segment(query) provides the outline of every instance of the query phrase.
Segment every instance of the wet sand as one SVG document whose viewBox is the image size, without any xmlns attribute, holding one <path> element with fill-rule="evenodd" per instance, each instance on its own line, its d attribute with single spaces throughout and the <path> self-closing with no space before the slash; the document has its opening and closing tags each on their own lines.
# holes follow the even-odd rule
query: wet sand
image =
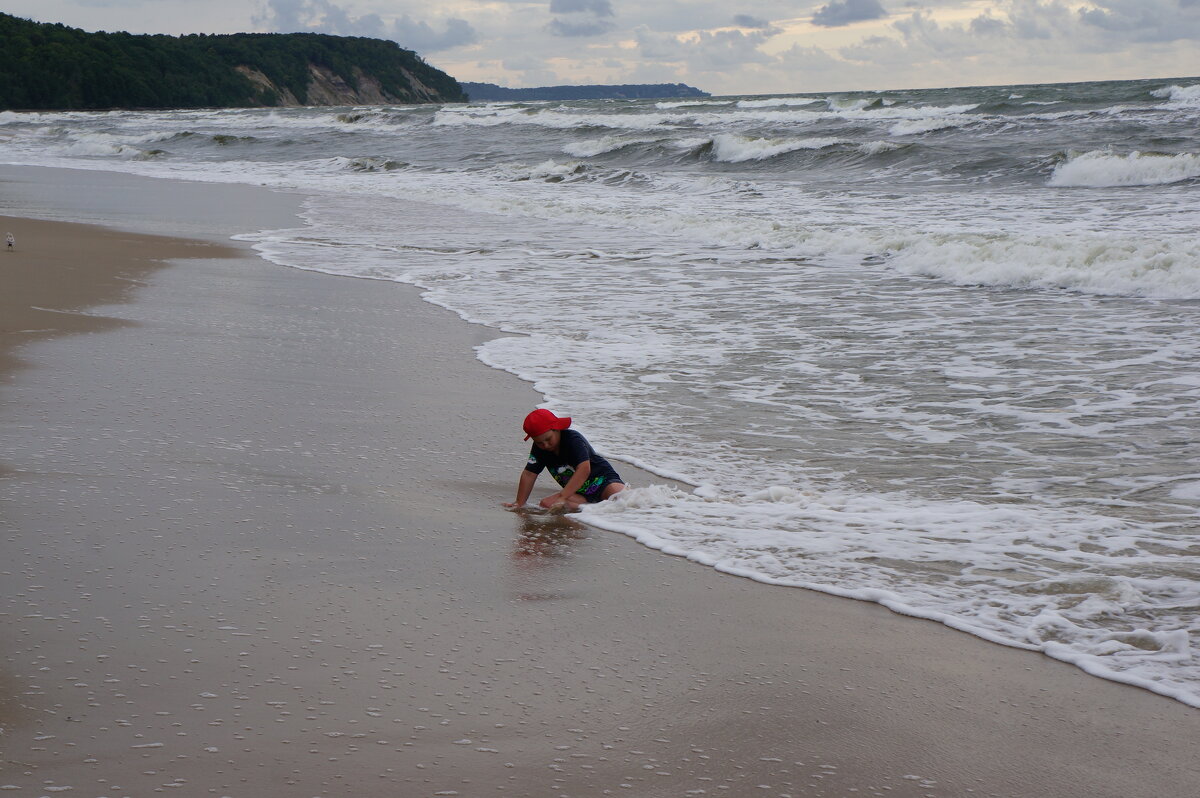
<svg viewBox="0 0 1200 798">
<path fill-rule="evenodd" d="M 156 270 L 94 228 L 57 225 L 53 237 L 89 254 L 90 295 L 73 280 L 33 282 L 36 237 L 16 230 L 22 267 L 0 252 L 5 283 L 45 309 L 92 310 L 86 334 L 12 338 L 28 368 L 6 371 L 0 384 L 0 494 L 5 499 L 0 558 L 0 785 L 12 796 L 71 795 L 364 796 L 967 796 L 1188 796 L 1195 791 L 1200 712 L 1146 691 L 1103 681 L 1040 655 L 994 645 L 872 605 L 727 576 L 560 517 L 505 512 L 524 456 L 519 420 L 538 399 L 528 386 L 476 362 L 471 349 L 491 334 L 424 302 L 411 287 L 300 272 L 267 264 L 243 249 L 239 257 L 188 259 Z M 189 215 L 187 233 L 210 243 L 227 234 L 278 224 L 288 199 L 237 188 L 269 211 L 234 226 L 215 187 L 45 169 L 43 206 L 66 218 L 103 218 L 103 190 L 89 191 L 87 213 L 45 185 L 118 181 L 109 218 L 130 228 L 130 202 L 152 204 L 159 232 L 176 208 L 212 208 L 208 221 Z M 203 251 L 157 241 L 163 258 Z M 0 211 L 14 212 L 12 182 L 0 191 Z M 626 466 L 620 470 L 636 485 L 650 479 Z"/>
<path fill-rule="evenodd" d="M 12 231 L 16 244 L 0 253 L 0 277 L 4 288 L 0 295 L 0 373 L 7 373 L 18 364 L 13 350 L 38 337 L 99 331 L 121 323 L 117 320 L 90 313 L 89 307 L 125 301 L 166 259 L 233 256 L 241 251 L 209 242 L 137 234 L 97 227 L 0 216 L 0 238 Z"/>
</svg>

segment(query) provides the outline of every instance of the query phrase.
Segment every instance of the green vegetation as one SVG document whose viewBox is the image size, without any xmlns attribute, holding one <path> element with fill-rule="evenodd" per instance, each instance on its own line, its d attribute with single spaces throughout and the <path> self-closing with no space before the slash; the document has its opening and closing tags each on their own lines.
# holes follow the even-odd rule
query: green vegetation
<svg viewBox="0 0 1200 798">
<path fill-rule="evenodd" d="M 243 107 L 280 105 L 288 93 L 301 104 L 307 104 L 314 66 L 330 72 L 356 90 L 363 75 L 376 81 L 388 102 L 450 102 L 466 100 L 457 80 L 429 65 L 415 53 L 389 41 L 318 34 L 254 34 L 166 36 L 100 32 L 90 33 L 58 24 L 37 23 L 0 13 L 0 108 L 32 110 L 66 109 Z M 238 71 L 238 67 L 262 73 L 270 83 L 254 82 Z"/>
</svg>

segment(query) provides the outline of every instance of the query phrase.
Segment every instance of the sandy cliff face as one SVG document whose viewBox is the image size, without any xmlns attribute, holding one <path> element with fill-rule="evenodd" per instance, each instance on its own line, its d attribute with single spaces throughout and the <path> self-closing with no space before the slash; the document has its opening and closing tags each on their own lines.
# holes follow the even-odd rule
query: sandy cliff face
<svg viewBox="0 0 1200 798">
<path fill-rule="evenodd" d="M 247 78 L 259 89 L 265 91 L 274 91 L 279 97 L 279 104 L 285 106 L 298 106 L 299 102 L 289 89 L 277 87 L 267 76 L 260 71 L 244 66 L 238 66 L 234 69 Z"/>
<path fill-rule="evenodd" d="M 326 106 L 393 104 L 415 102 L 440 102 L 445 100 L 437 91 L 427 86 L 406 70 L 404 74 L 408 81 L 410 95 L 398 96 L 387 93 L 376 78 L 355 67 L 355 76 L 358 86 L 353 87 L 327 67 L 309 63 L 310 80 L 307 89 L 307 105 Z M 278 106 L 300 106 L 300 102 L 289 89 L 279 87 L 260 71 L 246 66 L 237 66 L 237 71 L 246 77 L 260 89 L 273 91 L 279 98 Z"/>
</svg>

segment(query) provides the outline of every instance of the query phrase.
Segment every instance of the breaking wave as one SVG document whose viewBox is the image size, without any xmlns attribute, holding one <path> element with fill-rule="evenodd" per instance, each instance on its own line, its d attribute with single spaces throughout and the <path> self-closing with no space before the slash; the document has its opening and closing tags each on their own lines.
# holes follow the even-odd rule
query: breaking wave
<svg viewBox="0 0 1200 798">
<path fill-rule="evenodd" d="M 807 97 L 780 97 L 778 98 L 773 98 L 749 100 L 741 100 L 736 103 L 737 107 L 742 108 L 769 108 L 795 106 L 805 106 L 824 102 L 823 100 Z"/>
<path fill-rule="evenodd" d="M 720 162 L 731 163 L 770 159 L 783 154 L 800 150 L 817 150 L 848 143 L 845 139 L 827 137 L 821 138 L 783 139 L 754 138 L 733 134 L 719 134 L 712 139 L 712 147 L 713 159 Z"/>
<path fill-rule="evenodd" d="M 1187 86 L 1174 85 L 1152 91 L 1151 94 L 1156 97 L 1169 100 L 1172 107 L 1183 107 L 1200 105 L 1200 83 Z"/>
<path fill-rule="evenodd" d="M 1106 151 L 1090 151 L 1073 157 L 1057 166 L 1049 180 L 1049 185 L 1057 187 L 1125 187 L 1162 185 L 1200 178 L 1200 156 L 1191 153 L 1167 154 L 1133 152 L 1123 156 Z"/>
</svg>

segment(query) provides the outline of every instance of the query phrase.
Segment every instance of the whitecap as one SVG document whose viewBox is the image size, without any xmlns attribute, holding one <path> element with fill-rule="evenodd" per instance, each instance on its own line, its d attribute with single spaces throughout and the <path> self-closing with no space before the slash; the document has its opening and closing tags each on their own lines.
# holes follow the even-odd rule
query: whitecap
<svg viewBox="0 0 1200 798">
<path fill-rule="evenodd" d="M 1170 155 L 1164 154 L 1133 152 L 1123 156 L 1106 151 L 1093 151 L 1077 155 L 1058 165 L 1047 184 L 1057 187 L 1106 187 L 1163 185 L 1191 179 L 1200 178 L 1200 156 L 1188 153 Z"/>
<path fill-rule="evenodd" d="M 1152 95 L 1158 98 L 1171 100 L 1167 107 L 1180 107 L 1200 105 L 1200 83 L 1187 86 L 1174 85 L 1151 91 Z"/>
<path fill-rule="evenodd" d="M 665 114 L 613 114 L 572 112 L 544 109 L 478 107 L 470 106 L 466 109 L 440 109 L 434 116 L 433 125 L 445 127 L 493 127 L 505 125 L 530 125 L 562 130 L 596 127 L 619 129 L 644 130 L 673 126 L 682 117 Z"/>
<path fill-rule="evenodd" d="M 965 126 L 978 120 L 972 117 L 933 117 L 929 118 L 908 120 L 895 123 L 889 130 L 889 134 L 895 136 L 920 135 L 945 129 Z"/>
<path fill-rule="evenodd" d="M 653 143 L 655 139 L 639 138 L 630 138 L 618 136 L 605 136 L 600 138 L 583 140 L 569 143 L 563 146 L 563 152 L 576 158 L 587 158 L 622 149 L 629 146 L 640 144 Z"/>
<path fill-rule="evenodd" d="M 666 110 L 691 107 L 720 106 L 726 106 L 734 104 L 732 100 L 684 100 L 682 101 L 667 101 L 655 103 L 655 107 L 659 109 Z"/>
<path fill-rule="evenodd" d="M 1168 299 L 1200 299 L 1200 242 L 1176 239 L 1130 238 L 1103 235 L 1023 236 L 948 235 L 928 234 L 896 239 L 887 265 L 905 273 L 932 276 L 959 285 L 982 285 L 1021 288 L 1056 288 L 1096 295 L 1150 297 Z"/>
<path fill-rule="evenodd" d="M 862 153 L 868 155 L 876 155 L 900 149 L 904 146 L 891 141 L 878 141 L 868 142 L 860 145 L 857 149 Z"/>
<path fill-rule="evenodd" d="M 741 100 L 736 103 L 738 108 L 767 108 L 797 106 L 804 106 L 822 102 L 820 99 L 808 97 L 779 97 L 772 98 L 749 100 Z"/>
<path fill-rule="evenodd" d="M 842 139 L 826 137 L 817 138 L 783 139 L 753 138 L 735 134 L 719 134 L 712 139 L 714 160 L 722 162 L 733 163 L 767 159 L 790 152 L 801 150 L 816 150 L 836 146 L 847 142 Z"/>
</svg>

